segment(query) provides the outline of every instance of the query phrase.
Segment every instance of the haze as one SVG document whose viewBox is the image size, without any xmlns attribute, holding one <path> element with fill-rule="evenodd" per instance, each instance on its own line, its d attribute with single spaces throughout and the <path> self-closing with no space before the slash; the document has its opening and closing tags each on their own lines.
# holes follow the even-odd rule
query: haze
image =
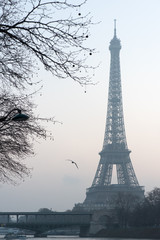
<svg viewBox="0 0 160 240">
<path fill-rule="evenodd" d="M 27 166 L 33 168 L 32 177 L 26 179 L 17 186 L 2 184 L 0 185 L 1 197 L 1 204 L 0 211 L 37 211 L 41 208 L 45 207 L 56 211 L 64 211 L 73 208 L 74 204 L 80 202 L 84 202 L 86 189 L 91 186 L 97 167 L 100 158 L 98 154 L 102 149 L 105 126 L 107 106 L 109 73 L 110 67 L 110 53 L 108 49 L 110 41 L 113 37 L 114 19 L 117 19 L 117 37 L 120 38 L 122 47 L 120 54 L 122 87 L 123 102 L 125 126 L 128 146 L 131 151 L 131 160 L 139 182 L 141 186 L 145 186 L 146 192 L 150 191 L 155 187 L 160 187 L 159 177 L 160 157 L 160 109 L 159 105 L 160 99 L 160 29 L 159 25 L 160 21 L 160 0 L 136 0 L 132 1 L 124 0 L 103 0 L 97 1 L 89 0 L 85 7 L 80 9 L 81 13 L 91 12 L 94 22 L 100 22 L 92 26 L 90 38 L 88 40 L 88 45 L 96 49 L 97 53 L 92 55 L 89 60 L 92 65 L 101 63 L 94 73 L 93 80 L 98 83 L 93 86 L 88 86 L 86 89 L 71 80 L 58 80 L 48 73 L 44 72 L 40 73 L 43 80 L 43 89 L 36 99 L 38 106 L 37 113 L 43 117 L 48 117 L 55 116 L 56 120 L 63 122 L 63 124 L 56 124 L 46 123 L 47 128 L 53 132 L 54 140 L 40 141 L 35 144 L 35 149 L 36 155 L 26 160 Z M 69 162 L 65 159 L 72 159 L 78 164 L 79 169 Z"/>
</svg>

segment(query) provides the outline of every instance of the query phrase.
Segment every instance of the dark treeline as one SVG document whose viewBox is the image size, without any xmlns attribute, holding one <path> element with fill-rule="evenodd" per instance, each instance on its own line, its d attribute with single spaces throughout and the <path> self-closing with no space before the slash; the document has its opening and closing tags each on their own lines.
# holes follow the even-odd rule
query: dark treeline
<svg viewBox="0 0 160 240">
<path fill-rule="evenodd" d="M 160 239 L 160 188 L 154 188 L 153 190 L 147 193 L 142 201 L 141 201 L 133 195 L 124 193 L 120 193 L 116 199 L 113 199 L 114 208 L 113 209 L 113 217 L 112 215 L 107 223 L 106 221 L 106 226 L 98 232 L 96 233 L 94 237 L 123 238 L 136 238 L 143 239 L 141 238 L 154 239 Z"/>
<path fill-rule="evenodd" d="M 154 188 L 152 191 L 148 192 L 144 198 L 144 200 L 140 202 L 130 196 L 122 196 L 117 199 L 117 203 L 115 208 L 115 212 L 117 217 L 117 221 L 118 227 L 124 228 L 131 227 L 160 227 L 160 188 Z M 133 208 L 133 204 L 134 202 L 134 206 Z"/>
<path fill-rule="evenodd" d="M 153 190 L 148 193 L 145 197 L 143 202 L 136 205 L 136 206 L 130 215 L 129 222 L 130 224 L 137 227 L 142 226 L 147 227 L 145 226 L 155 227 L 159 227 L 160 225 L 160 188 L 154 188 Z"/>
</svg>

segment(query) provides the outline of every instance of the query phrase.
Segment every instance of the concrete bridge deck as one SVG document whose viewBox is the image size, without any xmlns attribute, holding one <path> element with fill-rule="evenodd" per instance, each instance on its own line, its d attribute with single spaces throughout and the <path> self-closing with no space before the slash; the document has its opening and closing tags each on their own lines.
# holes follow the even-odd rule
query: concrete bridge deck
<svg viewBox="0 0 160 240">
<path fill-rule="evenodd" d="M 92 216 L 92 214 L 88 213 L 83 213 L 63 212 L 50 212 L 46 213 L 38 212 L 0 212 L 0 224 L 17 223 L 17 225 L 20 223 L 42 223 L 46 224 L 47 223 L 63 225 L 72 225 L 70 224 L 77 225 L 86 225 L 90 224 Z"/>
<path fill-rule="evenodd" d="M 87 237 L 87 236 L 91 236 L 100 230 L 106 227 L 106 224 L 108 224 L 110 220 L 110 217 L 108 216 L 108 212 L 102 211 L 93 213 L 86 212 L 88 213 L 82 212 L 84 213 L 68 212 L 0 212 L 0 224 L 1 226 L 12 227 L 31 230 L 35 232 L 36 233 L 41 233 L 58 228 L 77 228 L 77 226 L 80 230 L 80 236 Z"/>
</svg>

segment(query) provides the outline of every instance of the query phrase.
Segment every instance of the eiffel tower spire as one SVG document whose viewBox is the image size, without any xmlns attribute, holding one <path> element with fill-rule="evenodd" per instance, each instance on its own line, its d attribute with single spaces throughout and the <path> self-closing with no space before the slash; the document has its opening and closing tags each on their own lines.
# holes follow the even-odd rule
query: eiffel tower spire
<svg viewBox="0 0 160 240">
<path fill-rule="evenodd" d="M 114 37 L 116 37 L 116 19 L 114 19 Z"/>
<path fill-rule="evenodd" d="M 121 45 L 120 41 L 117 37 L 116 32 L 116 20 L 114 20 L 114 36 L 110 43 L 109 49 L 111 54 L 110 67 L 109 89 L 108 96 L 108 104 L 105 130 L 103 147 L 100 153 L 100 159 L 96 173 L 91 187 L 87 191 L 85 200 L 82 206 L 87 209 L 108 208 L 108 202 L 112 201 L 113 195 L 120 193 L 118 192 L 129 193 L 135 195 L 141 198 L 144 196 L 144 192 L 143 187 L 139 186 L 131 161 L 130 156 L 130 150 L 128 149 L 125 131 L 123 111 L 122 94 L 121 82 L 120 65 L 120 56 Z M 114 165 L 116 166 L 117 178 L 117 184 L 111 184 L 112 176 L 112 171 Z"/>
</svg>

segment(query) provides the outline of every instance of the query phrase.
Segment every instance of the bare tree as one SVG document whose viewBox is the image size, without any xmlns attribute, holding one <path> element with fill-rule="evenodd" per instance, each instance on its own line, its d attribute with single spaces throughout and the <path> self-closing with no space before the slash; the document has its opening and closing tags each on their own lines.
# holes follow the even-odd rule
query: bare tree
<svg viewBox="0 0 160 240">
<path fill-rule="evenodd" d="M 82 85 L 92 83 L 89 77 L 89 71 L 94 69 L 88 66 L 87 59 L 95 51 L 85 46 L 85 41 L 89 36 L 88 28 L 92 22 L 88 14 L 83 15 L 80 10 L 87 0 L 78 0 L 76 4 L 68 0 L 51 1 L 43 0 L 0 0 L 0 46 L 1 50 L 0 55 L 0 103 L 1 117 L 6 116 L 10 110 L 18 107 L 30 115 L 29 121 L 23 122 L 13 122 L 11 116 L 4 122 L 0 122 L 0 182 L 10 182 L 15 183 L 17 178 L 22 178 L 30 174 L 30 169 L 24 163 L 24 158 L 33 153 L 33 140 L 37 137 L 47 137 L 46 131 L 39 123 L 33 113 L 34 105 L 26 94 L 29 87 L 39 82 L 35 76 L 40 68 L 44 68 L 49 71 L 55 76 L 59 78 L 70 78 Z M 54 122 L 54 118 L 49 120 Z"/>
<path fill-rule="evenodd" d="M 0 1 L 0 45 L 1 49 L 0 58 L 0 76 L 1 86 L 8 84 L 18 88 L 25 89 L 27 84 L 33 84 L 33 74 L 37 72 L 39 67 L 43 67 L 47 70 L 51 71 L 53 75 L 59 78 L 67 78 L 69 77 L 81 84 L 86 84 L 91 83 L 88 72 L 90 68 L 86 63 L 87 58 L 93 53 L 93 50 L 85 46 L 84 42 L 89 36 L 88 29 L 91 23 L 91 20 L 88 14 L 83 16 L 83 15 L 80 11 L 81 6 L 87 1 L 79 0 L 79 4 L 71 3 L 67 0 L 52 1 L 42 0 L 11 0 L 13 1 L 5 0 Z"/>
<path fill-rule="evenodd" d="M 14 94 L 10 95 L 6 92 L 0 95 L 0 107 L 1 111 L 0 122 L 0 182 L 9 182 L 15 184 L 18 179 L 22 179 L 25 177 L 30 175 L 31 170 L 26 166 L 24 161 L 25 157 L 34 154 L 33 147 L 33 143 L 35 138 L 42 138 L 51 137 L 50 133 L 45 130 L 42 126 L 42 124 L 38 122 L 38 119 L 34 116 L 33 111 L 34 107 L 33 103 L 29 101 L 29 97 L 27 96 L 21 97 L 13 95 Z M 23 113 L 29 115 L 29 121 L 13 121 L 14 117 L 17 113 L 16 109 L 21 109 Z M 48 119 L 53 122 L 54 122 L 54 119 Z"/>
<path fill-rule="evenodd" d="M 138 196 L 136 196 L 131 193 L 118 192 L 120 193 L 118 195 L 113 202 L 115 205 L 115 211 L 117 218 L 119 226 L 123 228 L 126 228 L 129 222 L 129 218 L 132 210 L 133 210 L 135 206 L 138 202 L 139 200 Z"/>
<path fill-rule="evenodd" d="M 158 228 L 159 230 L 160 224 L 160 188 L 156 187 L 154 189 L 147 193 L 144 199 L 144 201 L 138 204 L 137 205 L 132 214 L 132 216 L 131 220 L 132 226 L 141 227 L 154 227 L 154 229 Z"/>
</svg>

